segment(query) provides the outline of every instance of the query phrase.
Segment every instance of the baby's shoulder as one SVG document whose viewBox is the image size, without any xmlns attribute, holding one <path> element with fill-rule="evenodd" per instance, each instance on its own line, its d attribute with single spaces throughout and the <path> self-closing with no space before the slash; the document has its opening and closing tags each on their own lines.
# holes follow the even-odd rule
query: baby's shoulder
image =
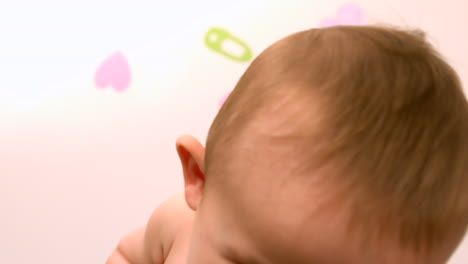
<svg viewBox="0 0 468 264">
<path fill-rule="evenodd" d="M 168 255 L 174 242 L 179 235 L 190 227 L 193 219 L 194 213 L 187 205 L 183 194 L 180 194 L 168 199 L 158 206 L 153 212 L 147 224 L 145 239 L 147 243 L 151 248 L 155 247 L 160 247 L 163 260 Z"/>
</svg>

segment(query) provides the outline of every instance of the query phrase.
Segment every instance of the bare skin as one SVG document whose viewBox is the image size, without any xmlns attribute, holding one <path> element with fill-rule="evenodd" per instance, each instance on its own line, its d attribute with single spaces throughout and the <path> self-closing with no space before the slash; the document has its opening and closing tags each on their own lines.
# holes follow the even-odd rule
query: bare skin
<svg viewBox="0 0 468 264">
<path fill-rule="evenodd" d="M 177 264 L 186 263 L 187 256 L 190 242 L 189 240 L 191 232 L 194 213 L 186 204 L 183 193 L 169 199 L 159 206 L 153 213 L 146 226 L 137 229 L 123 237 L 119 244 L 105 264 L 131 264 L 135 263 L 142 264 Z"/>
<path fill-rule="evenodd" d="M 184 173 L 184 194 L 176 196 L 166 201 L 155 210 L 146 226 L 138 229 L 125 236 L 105 264 L 253 264 L 282 264 L 286 263 L 303 264 L 432 264 L 441 264 L 446 262 L 463 236 L 458 235 L 451 241 L 424 255 L 417 255 L 412 252 L 400 248 L 393 241 L 370 242 L 366 248 L 355 247 L 357 239 L 344 233 L 343 220 L 333 205 L 315 212 L 317 200 L 322 196 L 321 191 L 314 193 L 309 190 L 314 186 L 300 181 L 289 181 L 287 187 L 281 181 L 274 177 L 266 183 L 263 177 L 250 177 L 248 186 L 242 185 L 241 174 L 234 179 L 240 182 L 232 184 L 242 189 L 218 188 L 205 188 L 204 159 L 204 147 L 192 136 L 181 136 L 177 142 L 177 149 Z M 255 174 L 247 173 L 247 175 L 269 175 L 276 172 L 267 167 L 254 166 Z M 317 190 L 322 190 L 323 186 L 318 185 Z"/>
</svg>

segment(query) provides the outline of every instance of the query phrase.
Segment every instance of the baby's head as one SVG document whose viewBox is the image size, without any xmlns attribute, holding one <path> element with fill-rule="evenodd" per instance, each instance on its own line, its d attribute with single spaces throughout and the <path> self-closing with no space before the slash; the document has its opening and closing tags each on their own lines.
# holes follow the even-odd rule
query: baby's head
<svg viewBox="0 0 468 264">
<path fill-rule="evenodd" d="M 438 264 L 446 262 L 464 235 L 468 220 L 468 105 L 456 73 L 425 40 L 423 32 L 411 32 L 388 28 L 368 26 L 342 26 L 299 32 L 277 42 L 259 55 L 242 77 L 211 126 L 205 150 L 197 141 L 189 137 L 182 137 L 178 142 L 178 149 L 184 169 L 186 202 L 196 213 L 188 264 L 214 263 L 225 264 L 328 264 Z"/>
</svg>

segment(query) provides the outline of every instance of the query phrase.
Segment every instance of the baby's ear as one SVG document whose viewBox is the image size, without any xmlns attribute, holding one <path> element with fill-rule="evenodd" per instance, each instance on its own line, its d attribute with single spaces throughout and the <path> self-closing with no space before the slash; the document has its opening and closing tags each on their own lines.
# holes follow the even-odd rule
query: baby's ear
<svg viewBox="0 0 468 264">
<path fill-rule="evenodd" d="M 192 210 L 196 211 L 200 203 L 203 193 L 205 183 L 204 164 L 204 159 L 205 149 L 198 140 L 191 136 L 185 135 L 179 137 L 176 143 L 176 146 L 183 170 L 185 189 L 185 199 L 188 205 Z"/>
</svg>

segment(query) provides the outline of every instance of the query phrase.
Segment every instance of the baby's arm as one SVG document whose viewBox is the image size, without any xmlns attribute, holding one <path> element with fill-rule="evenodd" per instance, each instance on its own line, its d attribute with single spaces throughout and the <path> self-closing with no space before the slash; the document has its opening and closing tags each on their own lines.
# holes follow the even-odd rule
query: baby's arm
<svg viewBox="0 0 468 264">
<path fill-rule="evenodd" d="M 174 219 L 174 215 L 184 203 L 183 195 L 179 195 L 168 200 L 163 203 L 154 211 L 147 224 L 147 225 L 131 232 L 122 238 L 117 247 L 107 261 L 106 264 L 163 264 L 165 257 L 168 253 L 175 236 Z"/>
<path fill-rule="evenodd" d="M 164 262 L 153 262 L 149 249 L 149 246 L 145 238 L 146 227 L 142 227 L 138 229 L 131 232 L 122 238 L 117 247 L 109 258 L 106 264 L 161 264 Z"/>
</svg>

